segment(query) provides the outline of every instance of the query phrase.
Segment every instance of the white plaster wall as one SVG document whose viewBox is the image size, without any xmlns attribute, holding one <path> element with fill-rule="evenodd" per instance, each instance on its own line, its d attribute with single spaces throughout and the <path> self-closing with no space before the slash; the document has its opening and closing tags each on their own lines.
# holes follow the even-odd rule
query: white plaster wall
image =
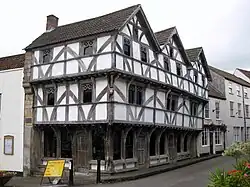
<svg viewBox="0 0 250 187">
<path fill-rule="evenodd" d="M 0 170 L 9 170 L 23 172 L 23 126 L 24 104 L 24 90 L 22 86 L 23 74 L 23 68 L 3 71 L 0 72 L 0 93 L 2 93 L 1 105 L 0 120 Z M 4 138 L 2 138 L 6 135 L 10 135 L 14 136 L 14 155 L 4 155 L 3 150 Z"/>
<path fill-rule="evenodd" d="M 97 38 L 97 53 L 99 51 L 101 47 L 105 44 L 105 41 L 106 43 L 111 36 L 104 36 L 102 37 Z M 110 52 L 111 50 L 111 43 L 109 43 L 104 49 L 102 52 Z"/>
<path fill-rule="evenodd" d="M 103 79 L 99 78 L 101 79 L 96 79 L 96 86 L 95 84 L 96 88 L 96 98 L 98 97 L 103 90 L 107 85 L 108 83 L 107 84 L 107 79 Z M 103 97 L 102 97 L 100 101 L 107 101 L 107 94 L 105 93 Z"/>
</svg>

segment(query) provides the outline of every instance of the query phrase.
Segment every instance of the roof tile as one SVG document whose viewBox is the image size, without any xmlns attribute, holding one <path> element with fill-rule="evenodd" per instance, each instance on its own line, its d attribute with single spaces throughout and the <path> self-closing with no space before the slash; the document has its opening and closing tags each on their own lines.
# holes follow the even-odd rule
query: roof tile
<svg viewBox="0 0 250 187">
<path fill-rule="evenodd" d="M 16 55 L 10 56 L 0 58 L 0 70 L 4 70 L 11 69 L 20 68 L 24 67 L 25 55 L 26 54 L 20 54 Z"/>
</svg>

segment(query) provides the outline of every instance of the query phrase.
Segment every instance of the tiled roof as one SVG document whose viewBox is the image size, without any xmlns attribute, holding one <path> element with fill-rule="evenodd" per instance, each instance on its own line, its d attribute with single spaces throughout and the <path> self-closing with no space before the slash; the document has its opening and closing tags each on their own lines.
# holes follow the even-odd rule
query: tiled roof
<svg viewBox="0 0 250 187">
<path fill-rule="evenodd" d="M 193 62 L 196 61 L 199 56 L 199 55 L 202 51 L 202 47 L 196 47 L 198 48 L 186 49 L 186 52 L 188 56 L 189 60 Z"/>
<path fill-rule="evenodd" d="M 61 26 L 60 26 L 49 32 L 44 33 L 36 39 L 28 46 L 27 45 L 26 50 L 47 45 L 54 44 L 84 37 L 103 33 L 108 33 L 114 31 L 119 30 L 132 14 L 136 9 L 140 7 L 140 5 L 135 5 L 121 10 L 98 17 L 86 20 Z"/>
<path fill-rule="evenodd" d="M 1 57 L 0 60 L 0 70 L 4 70 L 11 69 L 20 68 L 24 67 L 25 55 L 26 54 L 20 54 L 16 55 L 4 57 Z"/>
<path fill-rule="evenodd" d="M 249 78 L 250 78 L 250 71 L 245 70 L 237 68 L 237 69 L 243 73 L 243 74 Z"/>
<path fill-rule="evenodd" d="M 208 96 L 211 97 L 222 99 L 226 99 L 225 95 L 215 88 L 213 86 L 210 81 L 209 83 L 208 81 L 208 88 L 209 92 L 208 90 Z"/>
<path fill-rule="evenodd" d="M 166 43 L 174 30 L 176 29 L 176 27 L 172 27 L 161 31 L 156 32 L 155 35 L 160 45 L 162 45 Z"/>
<path fill-rule="evenodd" d="M 211 66 L 209 66 L 210 69 L 220 75 L 226 79 L 237 83 L 244 86 L 249 87 L 250 87 L 250 84 L 242 79 L 232 74 L 219 69 L 215 68 Z"/>
</svg>

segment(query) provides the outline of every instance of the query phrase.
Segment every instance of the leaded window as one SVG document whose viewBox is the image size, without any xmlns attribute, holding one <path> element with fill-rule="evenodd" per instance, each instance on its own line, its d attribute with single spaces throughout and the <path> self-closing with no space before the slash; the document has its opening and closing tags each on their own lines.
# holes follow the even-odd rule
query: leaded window
<svg viewBox="0 0 250 187">
<path fill-rule="evenodd" d="M 46 97 L 46 101 L 45 99 L 46 103 L 44 103 L 48 106 L 54 106 L 55 104 L 55 88 L 53 87 L 49 87 L 45 89 L 46 93 L 45 95 Z"/>
<path fill-rule="evenodd" d="M 167 99 L 167 105 L 166 109 L 170 111 L 176 111 L 178 106 L 178 96 L 174 94 L 170 94 Z"/>
<path fill-rule="evenodd" d="M 177 63 L 176 64 L 176 72 L 178 76 L 182 76 L 182 68 L 181 64 Z"/>
<path fill-rule="evenodd" d="M 146 47 L 142 47 L 141 45 L 141 61 L 146 62 L 147 62 L 147 51 Z"/>
<path fill-rule="evenodd" d="M 129 39 L 125 38 L 124 37 L 123 46 L 123 50 L 125 55 L 130 56 L 131 54 L 131 43 Z"/>
<path fill-rule="evenodd" d="M 48 63 L 52 61 L 53 55 L 51 47 L 50 49 L 46 49 L 41 51 L 40 54 L 41 59 L 40 57 L 40 63 Z"/>
<path fill-rule="evenodd" d="M 198 81 L 198 72 L 196 71 L 194 71 L 194 82 L 197 83 Z"/>
<path fill-rule="evenodd" d="M 129 103 L 133 104 L 142 105 L 143 103 L 143 94 L 144 92 L 142 87 L 133 85 L 130 85 L 129 88 L 129 97 L 128 99 Z"/>
<path fill-rule="evenodd" d="M 89 41 L 85 41 L 81 43 L 80 55 L 83 55 L 81 56 L 86 55 L 92 55 L 94 52 L 93 43 L 95 43 L 91 40 Z"/>
<path fill-rule="evenodd" d="M 170 63 L 170 62 L 168 58 L 164 57 L 164 67 L 166 71 L 170 72 L 171 71 L 170 68 L 171 70 Z"/>
<path fill-rule="evenodd" d="M 191 107 L 190 105 L 191 111 L 191 115 L 194 116 L 198 116 L 198 104 L 195 102 L 190 102 Z"/>
<path fill-rule="evenodd" d="M 82 96 L 81 94 L 81 99 L 82 103 L 91 103 L 92 101 L 92 93 L 93 85 L 90 83 L 84 83 L 86 84 L 82 84 L 81 87 L 81 92 Z"/>
</svg>

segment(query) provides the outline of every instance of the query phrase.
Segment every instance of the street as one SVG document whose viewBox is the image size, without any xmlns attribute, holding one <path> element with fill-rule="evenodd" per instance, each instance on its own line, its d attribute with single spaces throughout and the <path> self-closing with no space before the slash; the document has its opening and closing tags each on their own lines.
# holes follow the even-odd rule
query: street
<svg viewBox="0 0 250 187">
<path fill-rule="evenodd" d="M 103 186 L 104 187 L 142 187 L 140 186 L 147 187 L 152 187 L 157 185 L 157 187 L 206 187 L 209 181 L 209 172 L 211 171 L 215 171 L 216 168 L 223 168 L 226 170 L 232 169 L 232 165 L 235 161 L 231 158 L 227 157 L 220 157 L 213 159 L 182 168 L 164 173 L 146 178 L 133 181 L 111 184 L 91 185 L 91 187 Z"/>
</svg>

